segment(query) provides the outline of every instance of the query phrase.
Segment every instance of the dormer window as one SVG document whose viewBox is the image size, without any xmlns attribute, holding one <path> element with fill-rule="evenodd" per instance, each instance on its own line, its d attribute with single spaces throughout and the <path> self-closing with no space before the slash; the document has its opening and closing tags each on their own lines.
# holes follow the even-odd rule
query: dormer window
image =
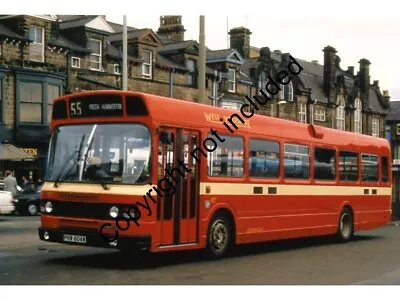
<svg viewBox="0 0 400 300">
<path fill-rule="evenodd" d="M 258 86 L 257 95 L 261 95 L 261 94 L 260 90 L 263 90 L 266 95 L 269 96 L 270 96 L 269 92 L 266 89 L 267 77 L 267 73 L 264 71 L 262 71 L 259 75 Z"/>
<path fill-rule="evenodd" d="M 89 42 L 89 48 L 92 53 L 90 55 L 90 69 L 93 70 L 101 71 L 102 69 L 102 42 L 99 40 L 94 39 L 90 39 Z"/>
<path fill-rule="evenodd" d="M 45 28 L 32 25 L 30 27 L 29 36 L 32 41 L 29 48 L 30 48 L 30 60 L 33 61 L 44 62 L 44 29 Z"/>
<path fill-rule="evenodd" d="M 143 50 L 142 59 L 143 59 L 142 70 L 142 74 L 144 77 L 151 78 L 152 76 L 152 51 L 148 50 Z"/>
<path fill-rule="evenodd" d="M 293 101 L 293 87 L 292 82 L 288 82 L 290 83 L 284 85 L 282 84 L 280 85 L 279 98 L 279 99 L 287 101 Z"/>
<path fill-rule="evenodd" d="M 236 91 L 236 73 L 235 69 L 229 68 L 228 73 L 228 91 L 231 92 L 235 93 Z"/>
</svg>

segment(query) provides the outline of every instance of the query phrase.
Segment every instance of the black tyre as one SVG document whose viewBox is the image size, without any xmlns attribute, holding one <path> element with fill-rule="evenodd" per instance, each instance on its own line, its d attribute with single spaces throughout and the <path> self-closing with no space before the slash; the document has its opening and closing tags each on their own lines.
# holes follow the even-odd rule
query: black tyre
<svg viewBox="0 0 400 300">
<path fill-rule="evenodd" d="M 348 207 L 345 207 L 342 211 L 340 215 L 339 220 L 337 234 L 337 238 L 339 242 L 347 242 L 351 240 L 353 236 L 354 232 L 354 220 L 352 212 Z"/>
<path fill-rule="evenodd" d="M 232 238 L 231 225 L 227 217 L 222 214 L 214 215 L 209 224 L 207 235 L 206 254 L 208 258 L 213 259 L 218 259 L 223 257 L 227 252 L 231 244 Z"/>
<path fill-rule="evenodd" d="M 26 214 L 30 216 L 36 216 L 38 214 L 39 210 L 39 208 L 37 204 L 33 203 L 28 203 L 27 207 L 26 208 Z"/>
</svg>

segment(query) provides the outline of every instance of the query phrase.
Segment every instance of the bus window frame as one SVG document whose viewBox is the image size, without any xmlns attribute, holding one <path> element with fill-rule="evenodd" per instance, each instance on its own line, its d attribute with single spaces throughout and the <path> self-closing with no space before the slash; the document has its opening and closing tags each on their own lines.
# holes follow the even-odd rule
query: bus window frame
<svg viewBox="0 0 400 300">
<path fill-rule="evenodd" d="M 337 148 L 337 147 L 328 144 L 328 145 L 317 143 L 319 144 L 314 144 L 312 148 L 312 184 L 317 184 L 328 185 L 332 184 L 333 185 L 338 184 L 339 180 L 339 152 Z M 334 158 L 335 156 L 335 174 L 334 179 L 316 179 L 315 176 L 315 167 L 314 163 L 315 159 L 315 148 L 317 148 L 336 151 L 335 152 Z"/>
<path fill-rule="evenodd" d="M 360 152 L 359 160 L 360 168 L 360 181 L 362 184 L 369 185 L 379 185 L 381 184 L 380 169 L 379 162 L 380 164 L 380 157 L 381 155 L 374 153 L 372 153 Z M 364 181 L 362 178 L 362 155 L 375 156 L 377 157 L 377 181 Z"/>
<path fill-rule="evenodd" d="M 227 132 L 220 131 L 218 135 L 222 138 L 226 137 L 235 138 L 241 138 L 243 145 L 243 172 L 242 176 L 233 176 L 209 175 L 208 164 L 208 157 L 213 152 L 208 152 L 201 143 L 201 149 L 207 153 L 207 157 L 205 158 L 201 156 L 200 160 L 204 159 L 205 163 L 205 169 L 204 167 L 205 174 L 208 180 L 213 181 L 214 179 L 218 179 L 215 181 L 227 181 L 225 180 L 232 181 L 239 180 L 245 182 L 248 178 L 248 168 L 245 162 L 248 161 L 248 156 L 246 152 L 248 148 L 248 137 L 241 135 L 236 135 L 230 134 Z M 210 135 L 209 131 L 201 132 L 201 141 L 205 141 Z"/>
<path fill-rule="evenodd" d="M 135 124 L 144 126 L 148 131 L 150 138 L 150 145 L 149 166 L 150 174 L 149 179 L 153 178 L 153 174 L 154 172 L 152 162 L 153 153 L 153 149 L 154 135 L 152 126 L 148 124 L 138 121 L 123 121 L 109 122 L 105 121 L 97 122 L 90 122 L 86 121 L 84 122 L 77 122 L 69 123 L 71 122 L 57 124 L 52 130 L 50 139 L 49 144 L 49 152 L 50 154 L 50 149 L 54 133 L 59 127 L 64 126 L 92 125 L 96 124 L 100 125 L 114 124 L 112 125 L 119 124 L 126 124 L 135 125 Z M 114 182 L 106 182 L 106 184 L 110 185 L 127 186 L 131 185 L 138 186 L 143 186 L 149 183 L 139 183 L 141 184 L 133 183 L 124 183 L 116 181 Z M 97 182 L 83 181 L 66 181 L 66 183 L 82 184 L 98 184 Z M 50 159 L 50 155 L 48 155 L 46 160 L 47 166 Z M 47 178 L 48 166 L 46 170 L 45 178 Z M 55 182 L 55 180 L 46 180 L 49 182 Z M 155 174 L 157 174 L 157 168 L 156 170 Z"/>
<path fill-rule="evenodd" d="M 357 150 L 351 150 L 344 148 L 338 148 L 337 150 L 338 162 L 337 160 L 338 168 L 338 173 L 337 182 L 341 184 L 350 185 L 355 185 L 355 184 L 359 185 L 362 183 L 361 178 L 361 156 L 359 151 Z M 357 164 L 358 168 L 357 173 L 357 180 L 351 181 L 353 180 L 341 180 L 340 177 L 340 152 L 348 152 L 355 153 L 357 156 Z"/>
<path fill-rule="evenodd" d="M 246 164 L 247 168 L 247 177 L 249 180 L 253 180 L 256 182 L 261 181 L 271 181 L 275 182 L 281 180 L 282 176 L 282 161 L 281 156 L 282 148 L 281 141 L 272 138 L 249 136 L 247 139 L 247 152 L 246 150 L 247 160 Z M 250 152 L 249 154 L 250 148 L 250 140 L 252 139 L 254 140 L 272 142 L 278 144 L 278 159 L 279 161 L 278 176 L 274 177 L 260 177 L 250 176 L 250 170 L 249 166 L 250 160 Z"/>
<path fill-rule="evenodd" d="M 284 183 L 287 182 L 300 182 L 305 183 L 312 184 L 313 180 L 313 176 L 312 171 L 313 173 L 312 163 L 313 159 L 312 149 L 313 145 L 311 144 L 306 143 L 302 141 L 300 142 L 293 140 L 282 140 L 281 153 L 282 153 L 281 157 L 282 173 L 282 180 Z M 284 166 L 285 148 L 283 147 L 287 144 L 288 145 L 301 146 L 308 147 L 309 149 L 309 177 L 307 178 L 286 178 L 285 175 L 285 164 Z M 290 153 L 292 152 L 287 152 Z"/>
</svg>

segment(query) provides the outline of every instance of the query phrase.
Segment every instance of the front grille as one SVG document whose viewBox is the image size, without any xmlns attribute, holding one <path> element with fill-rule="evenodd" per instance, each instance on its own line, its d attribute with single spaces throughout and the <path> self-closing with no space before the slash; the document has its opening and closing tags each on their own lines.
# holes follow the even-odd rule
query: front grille
<svg viewBox="0 0 400 300">
<path fill-rule="evenodd" d="M 109 214 L 110 208 L 115 205 L 108 203 L 92 203 L 72 202 L 56 201 L 50 200 L 53 206 L 53 210 L 50 215 L 57 216 L 79 218 L 97 219 L 104 220 L 110 220 L 111 218 Z M 48 200 L 41 200 L 41 206 L 44 206 Z"/>
</svg>

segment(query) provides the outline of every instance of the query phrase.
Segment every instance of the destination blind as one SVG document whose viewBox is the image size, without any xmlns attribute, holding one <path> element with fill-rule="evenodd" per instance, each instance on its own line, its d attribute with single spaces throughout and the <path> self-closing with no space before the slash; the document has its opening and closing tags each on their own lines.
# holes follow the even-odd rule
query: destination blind
<svg viewBox="0 0 400 300">
<path fill-rule="evenodd" d="M 123 116 L 123 111 L 122 100 L 121 96 L 115 95 L 95 95 L 91 96 L 71 98 L 69 102 L 69 113 L 71 118 L 99 117 L 116 117 Z"/>
</svg>

